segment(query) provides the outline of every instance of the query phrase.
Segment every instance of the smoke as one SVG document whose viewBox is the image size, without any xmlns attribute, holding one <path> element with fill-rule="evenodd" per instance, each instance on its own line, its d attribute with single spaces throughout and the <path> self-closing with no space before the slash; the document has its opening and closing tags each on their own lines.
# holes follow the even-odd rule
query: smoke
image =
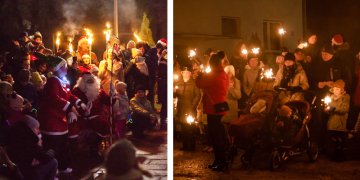
<svg viewBox="0 0 360 180">
<path fill-rule="evenodd" d="M 81 31 L 82 25 L 85 24 L 85 20 L 89 15 L 86 13 L 95 13 L 93 12 L 89 12 L 89 8 L 94 9 L 102 16 L 101 19 L 105 21 L 110 21 L 113 25 L 114 7 L 114 0 L 104 0 L 99 3 L 98 0 L 69 0 L 62 5 L 63 14 L 66 20 L 65 24 L 63 26 L 63 30 L 68 34 L 74 35 Z M 119 31 L 127 31 L 135 29 L 138 27 L 139 22 L 139 18 L 137 15 L 137 6 L 135 0 L 118 0 L 118 9 Z M 105 22 L 100 22 L 95 26 L 103 26 Z M 98 7 L 93 8 L 97 5 Z"/>
<path fill-rule="evenodd" d="M 68 34 L 73 35 L 77 34 L 80 30 L 83 23 L 84 19 L 86 16 L 86 10 L 90 7 L 91 3 L 91 1 L 87 0 L 70 0 L 62 5 L 63 15 L 65 17 L 66 21 L 64 25 L 63 26 L 63 30 Z"/>
</svg>

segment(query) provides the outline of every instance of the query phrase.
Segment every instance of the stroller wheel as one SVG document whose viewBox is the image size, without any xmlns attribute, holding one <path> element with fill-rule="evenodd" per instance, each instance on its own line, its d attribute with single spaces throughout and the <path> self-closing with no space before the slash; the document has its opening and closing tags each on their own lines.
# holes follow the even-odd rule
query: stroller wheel
<svg viewBox="0 0 360 180">
<path fill-rule="evenodd" d="M 307 152 L 310 162 L 313 162 L 317 160 L 319 151 L 318 152 L 318 147 L 317 143 L 311 142 L 310 141 L 310 145 L 307 149 Z"/>
<path fill-rule="evenodd" d="M 273 169 L 274 170 L 279 168 L 280 167 L 281 159 L 279 151 L 275 150 L 271 153 L 270 165 L 272 170 Z"/>
</svg>

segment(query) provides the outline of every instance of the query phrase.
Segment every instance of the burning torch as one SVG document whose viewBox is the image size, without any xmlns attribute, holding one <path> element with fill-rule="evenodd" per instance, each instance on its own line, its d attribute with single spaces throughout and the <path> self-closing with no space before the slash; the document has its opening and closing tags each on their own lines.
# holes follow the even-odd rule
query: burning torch
<svg viewBox="0 0 360 180">
<path fill-rule="evenodd" d="M 140 37 L 134 32 L 133 34 L 136 39 L 138 42 L 142 41 Z"/>
<path fill-rule="evenodd" d="M 59 51 L 60 41 L 61 32 L 58 32 L 56 38 L 56 53 Z"/>
<path fill-rule="evenodd" d="M 69 51 L 71 55 L 73 55 L 73 51 L 72 38 L 69 38 Z"/>
</svg>

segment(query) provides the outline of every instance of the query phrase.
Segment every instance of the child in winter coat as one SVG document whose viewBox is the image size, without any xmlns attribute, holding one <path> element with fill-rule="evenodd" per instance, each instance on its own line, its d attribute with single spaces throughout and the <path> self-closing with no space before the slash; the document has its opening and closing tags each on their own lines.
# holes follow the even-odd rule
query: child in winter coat
<svg viewBox="0 0 360 180">
<path fill-rule="evenodd" d="M 335 150 L 330 154 L 334 161 L 340 161 L 344 159 L 344 155 L 343 150 L 344 146 L 344 142 L 346 135 L 347 130 L 346 126 L 349 110 L 350 96 L 344 90 L 345 86 L 345 82 L 340 79 L 335 81 L 333 87 L 329 90 L 332 94 L 330 97 L 331 101 L 325 110 L 329 115 L 327 126 L 329 141 L 330 145 L 335 148 L 329 150 Z"/>
<path fill-rule="evenodd" d="M 118 138 L 124 138 L 126 132 L 125 127 L 126 129 L 126 123 L 128 119 L 128 116 L 130 112 L 130 108 L 128 96 L 126 94 L 126 89 L 127 85 L 123 82 L 117 80 L 116 82 L 115 80 L 115 86 L 116 92 L 115 97 L 117 100 L 113 106 L 114 113 L 114 121 L 115 133 Z"/>
</svg>

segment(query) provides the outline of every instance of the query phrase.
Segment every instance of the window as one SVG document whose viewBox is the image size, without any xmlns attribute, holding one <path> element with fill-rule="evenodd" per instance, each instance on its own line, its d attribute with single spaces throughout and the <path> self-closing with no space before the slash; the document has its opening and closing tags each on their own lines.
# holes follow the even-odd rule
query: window
<svg viewBox="0 0 360 180">
<path fill-rule="evenodd" d="M 277 21 L 273 21 L 265 20 L 263 23 L 263 31 L 264 45 L 266 50 L 280 50 L 281 46 L 281 37 L 278 32 L 278 31 L 281 26 L 281 22 Z"/>
<path fill-rule="evenodd" d="M 234 17 L 222 17 L 222 34 L 223 36 L 234 37 L 240 37 L 240 30 L 241 32 L 240 26 L 241 28 L 240 18 Z"/>
</svg>

